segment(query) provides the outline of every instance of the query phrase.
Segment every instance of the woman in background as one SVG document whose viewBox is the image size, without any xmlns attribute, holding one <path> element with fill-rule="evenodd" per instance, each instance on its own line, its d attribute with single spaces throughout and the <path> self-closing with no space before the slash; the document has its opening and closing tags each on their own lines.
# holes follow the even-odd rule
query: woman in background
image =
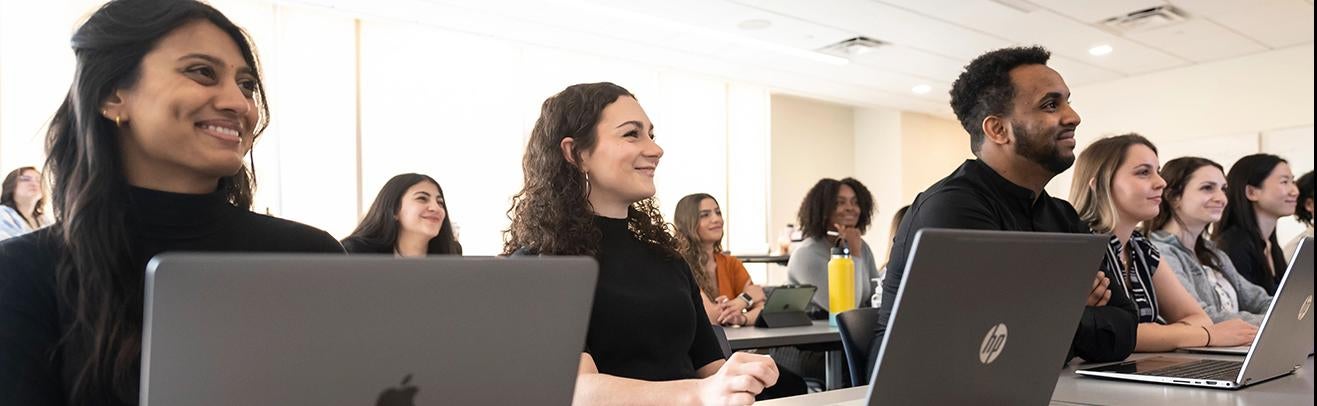
<svg viewBox="0 0 1317 406">
<path fill-rule="evenodd" d="M 442 189 L 434 179 L 424 174 L 408 173 L 394 176 L 382 187 L 364 218 L 350 236 L 340 241 L 348 253 L 369 253 L 392 254 L 401 257 L 422 257 L 428 255 L 461 255 L 461 246 L 455 239 Z"/>
<path fill-rule="evenodd" d="M 1272 297 L 1262 289 L 1244 279 L 1235 269 L 1228 256 L 1207 239 L 1206 231 L 1209 225 L 1220 220 L 1227 204 L 1227 188 L 1226 178 L 1220 165 L 1204 158 L 1186 157 L 1172 160 L 1163 167 L 1160 174 L 1166 183 L 1159 211 L 1155 218 L 1144 224 L 1144 230 L 1161 256 L 1161 260 L 1173 270 L 1181 283 L 1215 323 L 1237 318 L 1259 326 Z"/>
<path fill-rule="evenodd" d="M 1249 281 L 1263 288 L 1269 295 L 1273 295 L 1287 268 L 1287 261 L 1276 235 L 1276 226 L 1280 218 L 1291 215 L 1295 212 L 1299 193 L 1288 163 L 1278 156 L 1267 154 L 1255 154 L 1241 158 L 1232 166 L 1227 175 L 1227 181 L 1231 187 L 1227 189 L 1229 204 L 1215 229 L 1214 240 L 1220 249 L 1228 254 L 1237 271 Z"/>
<path fill-rule="evenodd" d="M 6 176 L 0 189 L 0 240 L 4 240 L 31 232 L 48 224 L 44 216 L 45 197 L 41 185 L 40 174 L 33 166 L 17 168 Z"/>
</svg>

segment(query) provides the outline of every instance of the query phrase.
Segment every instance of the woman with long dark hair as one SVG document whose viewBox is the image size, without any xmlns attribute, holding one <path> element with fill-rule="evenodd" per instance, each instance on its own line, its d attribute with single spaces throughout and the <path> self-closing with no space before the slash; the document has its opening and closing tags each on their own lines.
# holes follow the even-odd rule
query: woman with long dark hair
<svg viewBox="0 0 1317 406">
<path fill-rule="evenodd" d="M 1287 268 L 1287 261 L 1276 235 L 1276 226 L 1280 218 L 1294 214 L 1299 193 L 1287 161 L 1277 156 L 1268 154 L 1254 154 L 1239 159 L 1230 169 L 1227 175 L 1229 204 L 1215 230 L 1213 237 L 1219 247 L 1228 254 L 1238 272 L 1251 282 L 1265 289 L 1269 295 L 1273 295 Z"/>
<path fill-rule="evenodd" d="M 1214 322 L 1221 322 L 1232 319 L 1240 319 L 1259 326 L 1272 298 L 1261 288 L 1243 278 L 1235 269 L 1228 256 L 1207 239 L 1207 228 L 1220 219 L 1228 203 L 1226 195 L 1228 186 L 1222 167 L 1211 160 L 1195 157 L 1182 157 L 1167 162 L 1160 173 L 1166 184 L 1159 212 L 1155 218 L 1144 224 L 1144 231 L 1159 253 L 1162 262 L 1169 265 L 1179 280 Z"/>
<path fill-rule="evenodd" d="M 41 185 L 40 174 L 33 166 L 17 168 L 6 176 L 0 188 L 0 241 L 28 233 L 40 228 L 48 224 L 44 216 L 45 197 Z"/>
<path fill-rule="evenodd" d="M 395 175 L 380 190 L 366 215 L 353 233 L 341 242 L 348 253 L 375 253 L 392 254 L 402 257 L 419 257 L 429 255 L 461 254 L 461 247 L 455 239 L 443 191 L 438 182 L 429 176 L 415 173 Z"/>
<path fill-rule="evenodd" d="M 54 225 L 0 244 L 0 399 L 15 405 L 130 405 L 138 403 L 145 266 L 150 258 L 165 251 L 272 252 L 341 252 L 342 248 L 328 233 L 303 225 L 250 212 L 254 182 L 242 159 L 269 119 L 257 60 L 246 34 L 213 7 L 193 0 L 113 0 L 94 12 L 71 38 L 77 65 L 69 93 L 48 127 L 46 173 L 51 178 Z"/>
<path fill-rule="evenodd" d="M 678 250 L 689 266 L 701 291 L 702 301 L 707 315 L 712 322 L 724 325 L 748 325 L 754 323 L 760 313 L 765 297 L 763 289 L 754 284 L 741 261 L 733 256 L 724 254 L 722 248 L 723 228 L 724 224 L 721 208 L 712 196 L 704 193 L 698 193 L 683 197 L 676 205 L 673 223 Z"/>
<path fill-rule="evenodd" d="M 588 255 L 598 260 L 599 274 L 585 346 L 578 371 L 573 404 L 751 404 L 757 394 L 776 383 L 778 371 L 769 357 L 738 352 L 725 361 L 713 329 L 701 305 L 698 287 L 670 235 L 654 200 L 654 175 L 663 152 L 654 139 L 653 125 L 633 95 L 622 87 L 610 83 L 576 84 L 545 100 L 531 134 L 523 160 L 524 182 L 508 212 L 513 224 L 506 233 L 504 253 L 519 255 Z"/>
</svg>

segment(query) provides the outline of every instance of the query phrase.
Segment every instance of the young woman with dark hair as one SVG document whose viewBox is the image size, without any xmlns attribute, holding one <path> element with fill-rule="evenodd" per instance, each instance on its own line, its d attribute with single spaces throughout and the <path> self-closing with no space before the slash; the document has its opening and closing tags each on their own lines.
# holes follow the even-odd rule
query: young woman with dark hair
<svg viewBox="0 0 1317 406">
<path fill-rule="evenodd" d="M 1207 229 L 1210 224 L 1219 221 L 1227 204 L 1226 192 L 1228 185 L 1221 166 L 1211 160 L 1195 157 L 1182 157 L 1167 162 L 1160 173 L 1166 184 L 1157 216 L 1143 225 L 1143 230 L 1160 254 L 1160 259 L 1174 271 L 1178 279 L 1213 321 L 1217 323 L 1232 319 L 1240 319 L 1259 326 L 1272 298 L 1261 288 L 1244 279 L 1235 269 L 1228 256 L 1207 239 Z"/>
<path fill-rule="evenodd" d="M 192 0 L 112 0 L 101 7 L 75 32 L 71 41 L 77 63 L 72 86 L 48 128 L 46 173 L 51 178 L 54 225 L 0 244 L 0 348 L 0 400 L 15 405 L 130 405 L 138 403 L 145 266 L 150 258 L 165 251 L 260 252 L 344 252 L 336 240 L 319 229 L 250 212 L 254 182 L 242 159 L 269 119 L 254 49 L 244 32 L 211 6 Z"/>
<path fill-rule="evenodd" d="M 28 233 L 40 228 L 48 224 L 44 216 L 45 197 L 41 185 L 41 175 L 35 168 L 30 166 L 16 169 L 6 176 L 0 189 L 0 241 Z"/>
<path fill-rule="evenodd" d="M 773 361 L 765 356 L 737 352 L 725 360 L 713 329 L 701 305 L 700 290 L 655 205 L 654 175 L 664 150 L 655 143 L 654 127 L 634 96 L 624 88 L 610 83 L 576 84 L 545 100 L 531 134 L 523 161 L 524 183 L 508 213 L 513 223 L 506 233 L 505 254 L 528 255 L 589 255 L 599 262 L 599 274 L 587 337 L 578 373 L 573 404 L 750 404 L 760 392 L 776 383 L 779 374 Z"/>
<path fill-rule="evenodd" d="M 392 254 L 402 257 L 420 257 L 428 255 L 461 255 L 461 247 L 455 239 L 443 191 L 435 179 L 423 174 L 409 173 L 394 176 L 382 187 L 364 218 L 350 236 L 341 241 L 348 253 L 371 253 Z"/>
<path fill-rule="evenodd" d="M 1274 295 L 1287 267 L 1287 261 L 1276 235 L 1276 226 L 1279 219 L 1294 214 L 1300 192 L 1294 182 L 1294 177 L 1287 162 L 1278 156 L 1267 154 L 1255 154 L 1241 158 L 1232 166 L 1227 175 L 1227 181 L 1231 187 L 1227 189 L 1229 204 L 1217 225 L 1213 237 L 1218 246 L 1228 254 L 1238 272 L 1251 282 L 1265 289 L 1269 295 Z"/>
<path fill-rule="evenodd" d="M 1304 226 L 1304 231 L 1293 237 L 1289 242 L 1285 244 L 1283 251 L 1286 259 L 1292 259 L 1299 243 L 1304 237 L 1314 237 L 1314 181 L 1313 172 L 1311 171 L 1299 177 L 1296 182 L 1299 192 L 1294 213 L 1294 219 Z"/>
</svg>

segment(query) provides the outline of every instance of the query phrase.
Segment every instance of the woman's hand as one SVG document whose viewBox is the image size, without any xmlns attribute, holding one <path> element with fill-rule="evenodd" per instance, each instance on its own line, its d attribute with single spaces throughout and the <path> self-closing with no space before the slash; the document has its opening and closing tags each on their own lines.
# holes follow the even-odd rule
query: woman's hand
<svg viewBox="0 0 1317 406">
<path fill-rule="evenodd" d="M 706 405 L 752 405 L 757 394 L 776 383 L 779 375 L 775 362 L 769 356 L 738 352 L 732 354 L 717 372 L 699 381 L 699 395 L 700 403 Z"/>
</svg>

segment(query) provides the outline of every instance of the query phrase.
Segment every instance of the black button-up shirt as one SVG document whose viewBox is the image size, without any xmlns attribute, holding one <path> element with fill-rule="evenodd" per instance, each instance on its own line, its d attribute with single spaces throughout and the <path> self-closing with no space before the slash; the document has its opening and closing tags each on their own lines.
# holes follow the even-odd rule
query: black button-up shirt
<svg viewBox="0 0 1317 406">
<path fill-rule="evenodd" d="M 917 196 L 895 234 L 884 283 L 882 304 L 870 353 L 869 371 L 872 371 L 898 289 L 904 274 L 909 249 L 918 230 L 929 228 L 1076 233 L 1089 233 L 1090 229 L 1082 222 L 1073 207 L 1065 201 L 1051 197 L 1044 191 L 1036 198 L 1031 190 L 1012 183 L 979 160 L 967 160 L 954 172 Z M 1086 307 L 1073 341 L 1068 359 L 1076 355 L 1088 361 L 1110 361 L 1123 360 L 1133 351 L 1136 339 L 1137 317 L 1131 302 L 1122 292 L 1113 289 L 1108 305 L 1100 307 Z M 1120 275 L 1107 274 L 1115 282 Z M 1100 269 L 1100 264 L 1094 264 L 1094 269 Z"/>
</svg>

